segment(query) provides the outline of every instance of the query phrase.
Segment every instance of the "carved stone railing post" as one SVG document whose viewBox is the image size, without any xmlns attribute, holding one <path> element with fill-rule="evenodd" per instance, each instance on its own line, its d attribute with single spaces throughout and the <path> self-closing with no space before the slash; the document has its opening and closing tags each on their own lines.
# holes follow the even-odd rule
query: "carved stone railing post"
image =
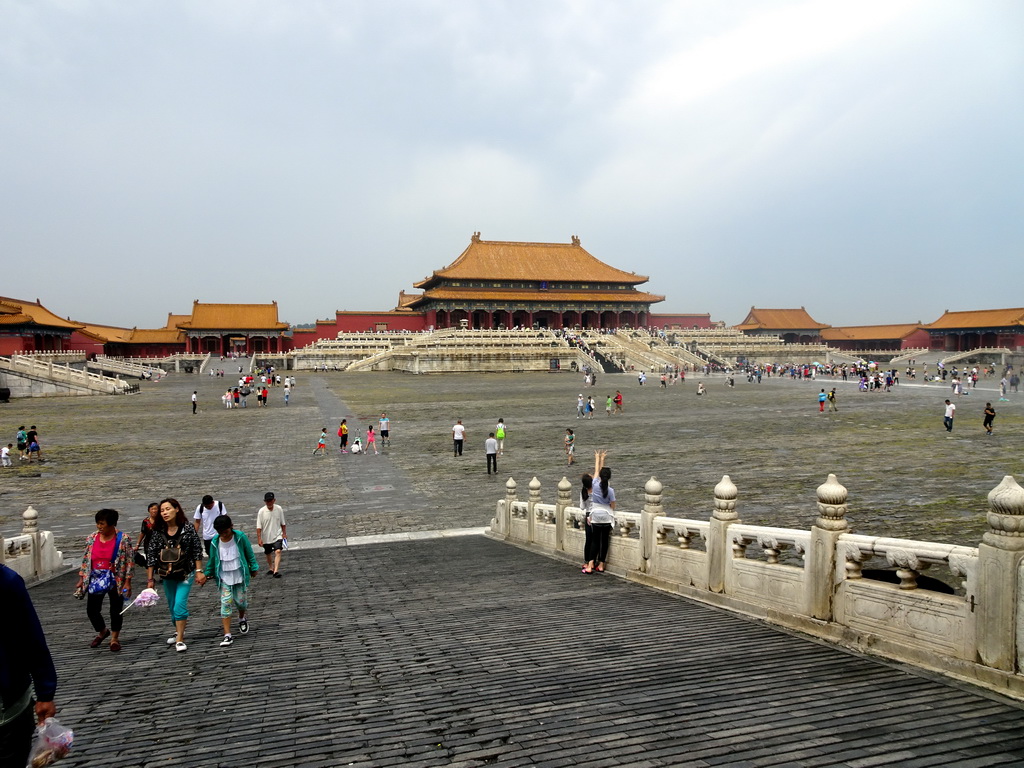
<svg viewBox="0 0 1024 768">
<path fill-rule="evenodd" d="M 833 616 L 835 589 L 837 585 L 837 549 L 839 536 L 849 530 L 846 519 L 848 491 L 839 481 L 834 474 L 829 474 L 826 481 L 816 489 L 819 516 L 811 529 L 810 549 L 805 565 L 806 590 L 807 602 L 806 609 L 811 617 L 827 621 L 832 620 Z"/>
<path fill-rule="evenodd" d="M 564 537 L 566 524 L 566 508 L 571 505 L 571 496 L 572 484 L 564 475 L 557 486 L 556 515 L 555 513 L 556 535 L 555 547 L 557 551 L 564 551 Z"/>
<path fill-rule="evenodd" d="M 529 490 L 527 514 L 528 526 L 528 542 L 531 543 L 535 542 L 536 518 L 535 506 L 541 501 L 540 494 L 541 483 L 536 476 L 529 483 Z"/>
<path fill-rule="evenodd" d="M 710 522 L 709 535 L 707 543 L 708 563 L 708 589 L 713 592 L 723 592 L 725 587 L 725 572 L 727 561 L 732 555 L 728 534 L 728 527 L 739 520 L 736 510 L 737 488 L 727 474 L 714 488 L 714 512 Z"/>
<path fill-rule="evenodd" d="M 517 484 L 513 478 L 509 477 L 506 486 L 505 503 L 503 513 L 502 531 L 507 538 L 511 534 L 512 505 L 517 499 Z"/>
<path fill-rule="evenodd" d="M 40 538 L 38 528 L 38 513 L 31 505 L 22 513 L 23 523 L 23 529 L 22 534 L 31 536 L 32 544 L 32 570 L 33 574 L 36 578 L 40 578 L 42 574 L 42 567 L 40 547 Z"/>
<path fill-rule="evenodd" d="M 640 549 L 641 555 L 640 570 L 645 573 L 650 573 L 650 561 L 653 555 L 658 535 L 654 529 L 654 519 L 664 514 L 662 503 L 663 493 L 663 484 L 653 475 L 644 486 L 645 494 L 645 503 L 641 513 L 640 538 Z"/>
<path fill-rule="evenodd" d="M 1007 475 L 988 495 L 989 510 L 987 516 L 989 527 L 979 547 L 978 569 L 977 646 L 981 662 L 987 666 L 1006 671 L 1024 669 L 1022 641 L 1024 641 L 1024 620 L 1019 605 L 1019 596 L 1023 593 L 1018 572 L 1024 553 L 1024 491 L 1011 475 Z"/>
</svg>

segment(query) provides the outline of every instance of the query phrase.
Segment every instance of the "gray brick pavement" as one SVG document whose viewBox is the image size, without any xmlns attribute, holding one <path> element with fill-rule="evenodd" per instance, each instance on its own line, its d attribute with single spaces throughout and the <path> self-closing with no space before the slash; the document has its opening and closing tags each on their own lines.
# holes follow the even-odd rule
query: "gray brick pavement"
<svg viewBox="0 0 1024 768">
<path fill-rule="evenodd" d="M 69 599 L 73 577 L 63 577 L 32 590 L 55 656 L 61 681 L 58 697 L 63 720 L 76 729 L 76 748 L 65 764 L 71 766 L 656 766 L 731 766 L 1020 765 L 1024 755 L 1024 712 L 1015 703 L 784 633 L 764 625 L 606 576 L 582 576 L 576 568 L 477 536 L 288 552 L 280 580 L 256 577 L 251 593 L 252 630 L 222 649 L 215 596 L 210 586 L 197 591 L 184 655 L 164 646 L 169 627 L 164 605 L 128 612 L 121 654 L 87 648 L 92 634 L 82 604 Z"/>
</svg>

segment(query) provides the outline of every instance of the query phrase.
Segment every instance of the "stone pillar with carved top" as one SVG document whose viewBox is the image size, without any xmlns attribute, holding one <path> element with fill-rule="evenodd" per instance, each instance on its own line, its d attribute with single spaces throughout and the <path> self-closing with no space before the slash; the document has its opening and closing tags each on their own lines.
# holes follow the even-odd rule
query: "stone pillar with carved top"
<svg viewBox="0 0 1024 768">
<path fill-rule="evenodd" d="M 662 502 L 663 494 L 663 484 L 653 475 L 644 486 L 645 496 L 645 503 L 641 512 L 640 533 L 640 549 L 641 555 L 640 570 L 645 573 L 650 573 L 650 561 L 653 555 L 657 535 L 654 528 L 654 519 L 664 515 Z"/>
<path fill-rule="evenodd" d="M 512 504 L 517 500 L 517 485 L 513 477 L 509 477 L 505 485 L 506 491 L 504 502 L 504 507 L 502 514 L 501 532 L 507 538 L 511 535 Z"/>
<path fill-rule="evenodd" d="M 736 510 L 736 502 L 739 491 L 728 475 L 724 475 L 714 490 L 714 510 L 710 523 L 707 545 L 708 565 L 708 589 L 713 592 L 722 593 L 725 588 L 725 571 L 727 560 L 732 557 L 731 545 L 728 539 L 728 528 L 734 523 L 739 522 Z"/>
<path fill-rule="evenodd" d="M 567 521 L 566 508 L 571 505 L 571 496 L 572 484 L 564 475 L 557 486 L 556 512 L 555 516 L 556 532 L 555 546 L 557 551 L 564 551 L 564 537 Z"/>
<path fill-rule="evenodd" d="M 833 604 L 837 580 L 837 548 L 839 536 L 849 530 L 846 519 L 848 491 L 833 474 L 829 474 L 825 482 L 816 489 L 819 516 L 812 527 L 809 552 L 805 554 L 805 579 L 807 601 L 806 610 L 811 617 L 825 621 L 833 620 Z"/>
<path fill-rule="evenodd" d="M 1020 658 L 1024 633 L 1024 615 L 1020 606 L 1022 592 L 1020 572 L 1024 555 L 1024 491 L 1011 475 L 1007 475 L 988 495 L 989 510 L 986 517 L 989 527 L 978 550 L 977 589 L 977 645 L 980 661 L 987 666 L 1006 671 L 1024 670 L 1024 661 Z"/>
<path fill-rule="evenodd" d="M 536 529 L 536 514 L 535 507 L 541 501 L 540 492 L 541 484 L 538 478 L 534 477 L 529 484 L 529 490 L 527 516 L 528 526 L 528 542 L 533 543 L 536 539 L 535 535 Z"/>
</svg>

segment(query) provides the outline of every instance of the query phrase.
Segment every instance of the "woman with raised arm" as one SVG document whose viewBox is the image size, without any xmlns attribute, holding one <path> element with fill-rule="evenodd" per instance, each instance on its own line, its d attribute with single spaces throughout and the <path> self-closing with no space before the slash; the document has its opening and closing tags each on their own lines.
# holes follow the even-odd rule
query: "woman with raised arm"
<svg viewBox="0 0 1024 768">
<path fill-rule="evenodd" d="M 600 473 L 607 451 L 595 451 L 595 462 L 593 474 L 584 474 L 581 479 L 582 485 L 580 496 L 580 507 L 584 513 L 584 526 L 585 536 L 583 573 L 588 574 L 593 573 L 593 565 L 591 561 L 593 557 L 594 537 L 590 517 L 592 506 L 592 498 L 593 478 Z"/>
<path fill-rule="evenodd" d="M 589 517 L 592 530 L 591 539 L 591 550 L 587 555 L 587 568 L 600 573 L 605 570 L 612 529 L 614 523 L 615 493 L 610 485 L 611 471 L 609 467 L 603 465 L 598 472 L 599 482 L 594 484 L 590 496 L 591 507 Z"/>
</svg>

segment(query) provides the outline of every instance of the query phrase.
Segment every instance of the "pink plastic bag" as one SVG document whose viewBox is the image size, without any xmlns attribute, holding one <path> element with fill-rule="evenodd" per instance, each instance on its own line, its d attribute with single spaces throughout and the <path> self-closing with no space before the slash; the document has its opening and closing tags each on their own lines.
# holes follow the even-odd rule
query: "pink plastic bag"
<svg viewBox="0 0 1024 768">
<path fill-rule="evenodd" d="M 73 731 L 62 726 L 56 718 L 48 718 L 36 729 L 26 768 L 41 768 L 51 765 L 61 758 L 67 755 L 72 745 L 73 739 Z"/>
</svg>

